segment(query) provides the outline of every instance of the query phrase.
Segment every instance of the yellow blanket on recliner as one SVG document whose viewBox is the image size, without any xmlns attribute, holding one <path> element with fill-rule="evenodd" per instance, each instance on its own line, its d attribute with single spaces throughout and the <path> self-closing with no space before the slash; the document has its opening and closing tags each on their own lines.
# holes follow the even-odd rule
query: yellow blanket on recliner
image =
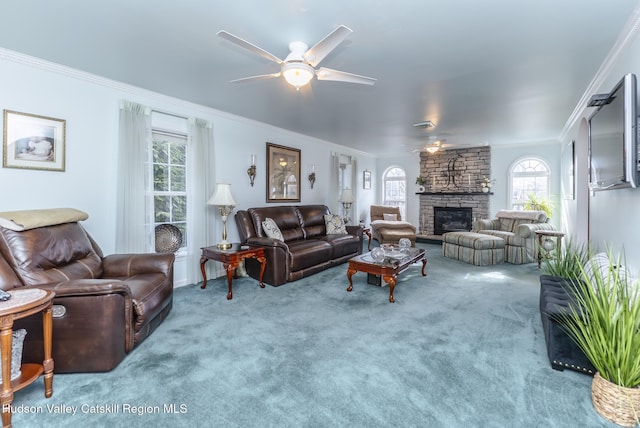
<svg viewBox="0 0 640 428">
<path fill-rule="evenodd" d="M 16 231 L 21 231 L 41 227 L 74 222 L 85 220 L 88 218 L 88 214 L 79 210 L 71 208 L 56 208 L 52 209 L 26 210 L 20 211 L 0 212 L 0 226 Z"/>
</svg>

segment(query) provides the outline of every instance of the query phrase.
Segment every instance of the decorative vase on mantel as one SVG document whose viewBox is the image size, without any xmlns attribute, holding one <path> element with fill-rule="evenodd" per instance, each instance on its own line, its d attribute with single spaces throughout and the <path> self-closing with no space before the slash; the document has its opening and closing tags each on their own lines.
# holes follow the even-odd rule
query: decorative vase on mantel
<svg viewBox="0 0 640 428">
<path fill-rule="evenodd" d="M 482 192 L 487 193 L 489 192 L 489 187 L 482 187 Z"/>
</svg>

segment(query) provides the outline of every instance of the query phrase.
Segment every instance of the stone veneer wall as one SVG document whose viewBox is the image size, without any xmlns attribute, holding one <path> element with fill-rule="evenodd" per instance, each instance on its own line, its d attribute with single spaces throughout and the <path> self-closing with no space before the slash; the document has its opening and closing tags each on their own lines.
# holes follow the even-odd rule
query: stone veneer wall
<svg viewBox="0 0 640 428">
<path fill-rule="evenodd" d="M 479 219 L 489 218 L 489 194 L 444 194 L 440 195 L 420 195 L 420 234 L 428 236 L 434 235 L 434 207 L 459 207 L 472 208 L 472 216 L 474 220 Z"/>
<path fill-rule="evenodd" d="M 490 147 L 477 147 L 466 149 L 444 150 L 431 154 L 424 152 L 420 153 L 420 176 L 427 178 L 428 184 L 425 192 L 420 194 L 419 234 L 433 237 L 434 231 L 434 220 L 433 207 L 471 207 L 473 219 L 489 218 L 489 200 L 490 194 L 482 193 L 480 184 L 483 178 L 491 176 L 491 156 Z"/>
</svg>

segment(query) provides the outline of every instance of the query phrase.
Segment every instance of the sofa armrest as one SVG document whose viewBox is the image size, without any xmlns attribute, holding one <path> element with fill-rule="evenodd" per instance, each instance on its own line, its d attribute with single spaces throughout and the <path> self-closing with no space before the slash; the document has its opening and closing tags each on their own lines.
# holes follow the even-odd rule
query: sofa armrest
<svg viewBox="0 0 640 428">
<path fill-rule="evenodd" d="M 246 244 L 251 246 L 258 247 L 279 247 L 284 249 L 288 252 L 289 248 L 288 248 L 287 244 L 280 240 L 272 238 L 264 237 L 254 237 L 247 239 Z"/>
<path fill-rule="evenodd" d="M 131 292 L 128 286 L 123 281 L 112 279 L 75 279 L 66 281 L 44 284 L 40 284 L 29 287 L 54 291 L 57 297 L 82 296 L 85 295 L 100 295 L 118 293 L 128 296 L 129 300 L 131 297 Z"/>
<path fill-rule="evenodd" d="M 107 256 L 103 258 L 103 277 L 107 278 L 112 277 L 129 277 L 137 274 L 148 273 L 162 273 L 167 277 L 171 277 L 175 258 L 175 255 L 171 253 L 147 253 L 143 254 L 115 254 Z"/>
<path fill-rule="evenodd" d="M 271 285 L 277 286 L 285 283 L 289 280 L 290 268 L 292 261 L 292 256 L 288 245 L 282 241 L 276 239 L 265 237 L 252 237 L 247 239 L 246 245 L 263 248 L 267 262 L 263 280 L 267 283 Z M 246 264 L 247 272 L 254 278 L 259 279 L 259 270 L 257 267 L 257 261 L 254 259 L 247 259 Z"/>
<path fill-rule="evenodd" d="M 516 231 L 516 235 L 525 238 L 529 238 L 534 237 L 537 230 L 547 230 L 551 231 L 555 230 L 554 225 L 547 223 L 535 223 L 531 224 L 522 224 L 517 226 Z"/>
<path fill-rule="evenodd" d="M 363 229 L 361 226 L 349 225 L 345 225 L 347 233 L 358 237 L 362 240 L 363 238 Z"/>
<path fill-rule="evenodd" d="M 500 225 L 499 220 L 495 219 L 480 219 L 472 222 L 472 230 L 476 231 L 479 230 L 500 230 Z"/>
<path fill-rule="evenodd" d="M 56 283 L 40 284 L 31 287 L 35 288 L 51 290 L 55 292 L 54 305 L 59 304 L 67 300 L 72 300 L 78 304 L 84 306 L 92 304 L 95 300 L 95 296 L 121 295 L 124 303 L 124 312 L 123 317 L 125 329 L 124 334 L 125 341 L 124 346 L 125 352 L 129 352 L 134 346 L 134 331 L 129 327 L 133 325 L 133 299 L 129 286 L 122 281 L 113 279 L 75 279 Z M 94 308 L 93 311 L 97 316 L 105 316 L 100 312 L 102 308 Z"/>
<path fill-rule="evenodd" d="M 265 252 L 272 251 L 272 254 L 279 254 L 283 253 L 286 263 L 287 268 L 291 264 L 292 258 L 289 247 L 286 243 L 277 239 L 265 237 L 259 238 L 255 237 L 247 239 L 247 245 L 258 247 L 263 247 L 265 250 Z"/>
</svg>

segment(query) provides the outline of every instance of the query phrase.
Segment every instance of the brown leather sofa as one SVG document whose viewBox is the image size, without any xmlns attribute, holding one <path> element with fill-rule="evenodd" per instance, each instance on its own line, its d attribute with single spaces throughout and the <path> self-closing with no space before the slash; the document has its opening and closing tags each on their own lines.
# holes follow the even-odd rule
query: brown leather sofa
<svg viewBox="0 0 640 428">
<path fill-rule="evenodd" d="M 324 216 L 331 213 L 326 205 L 306 205 L 302 206 L 274 206 L 254 208 L 238 211 L 235 216 L 241 242 L 251 246 L 264 248 L 267 261 L 263 282 L 275 286 L 300 279 L 345 262 L 362 252 L 363 232 L 361 226 L 346 226 L 347 234 L 327 234 Z M 268 237 L 262 227 L 262 222 L 267 218 L 272 218 L 282 233 L 283 241 Z M 260 270 L 260 263 L 253 259 L 245 259 L 247 273 L 254 278 L 259 278 Z"/>
<path fill-rule="evenodd" d="M 110 371 L 159 326 L 171 310 L 173 299 L 173 254 L 123 254 L 104 256 L 100 248 L 78 222 L 73 222 L 45 226 L 19 231 L 0 226 L 0 288 L 9 291 L 14 288 L 31 287 L 53 290 L 56 294 L 53 304 L 53 345 L 54 373 Z M 15 322 L 14 328 L 25 328 L 27 332 L 24 345 L 23 362 L 42 362 L 42 316 L 35 315 Z"/>
</svg>

